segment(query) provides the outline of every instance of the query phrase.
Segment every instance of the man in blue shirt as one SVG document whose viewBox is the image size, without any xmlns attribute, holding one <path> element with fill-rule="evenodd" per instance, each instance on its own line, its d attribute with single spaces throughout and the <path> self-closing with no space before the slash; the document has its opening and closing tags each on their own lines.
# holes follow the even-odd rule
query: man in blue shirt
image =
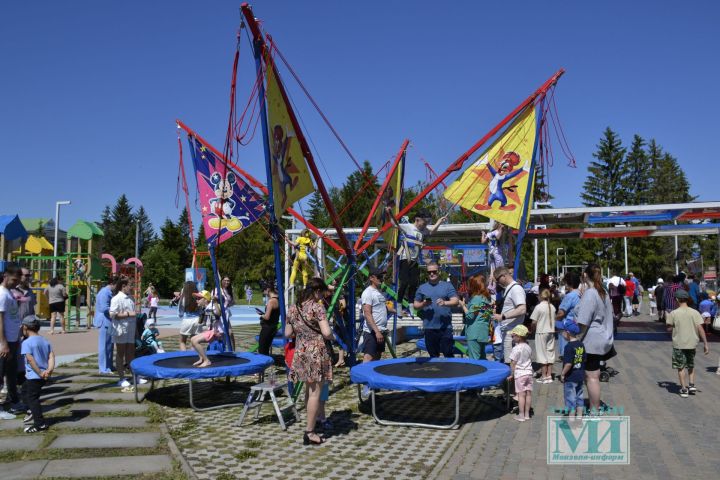
<svg viewBox="0 0 720 480">
<path fill-rule="evenodd" d="M 451 307 L 459 305 L 459 299 L 455 289 L 450 282 L 440 281 L 438 263 L 432 262 L 427 265 L 428 281 L 420 286 L 416 293 L 413 305 L 422 319 L 427 351 L 431 357 L 437 357 L 441 354 L 447 358 L 453 357 L 453 340 Z"/>
<path fill-rule="evenodd" d="M 113 350 L 112 337 L 111 333 L 112 321 L 109 314 L 111 300 L 115 293 L 113 278 L 110 278 L 105 286 L 97 294 L 95 305 L 95 311 L 93 323 L 94 327 L 98 329 L 98 365 L 100 374 L 112 374 L 113 362 Z"/>
</svg>

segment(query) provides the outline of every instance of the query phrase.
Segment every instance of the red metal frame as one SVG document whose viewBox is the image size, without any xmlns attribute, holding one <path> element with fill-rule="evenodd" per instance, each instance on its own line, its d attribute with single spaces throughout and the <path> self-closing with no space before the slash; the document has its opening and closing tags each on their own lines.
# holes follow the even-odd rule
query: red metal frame
<svg viewBox="0 0 720 480">
<path fill-rule="evenodd" d="M 369 227 L 373 217 L 394 173 L 397 169 L 402 158 L 406 151 L 409 144 L 409 140 L 405 139 L 398 153 L 392 166 L 388 172 L 384 181 L 371 208 L 370 212 L 355 243 L 354 248 L 357 249 Z"/>
<path fill-rule="evenodd" d="M 557 81 L 564 74 L 565 70 L 561 68 L 540 87 L 517 107 L 499 123 L 454 162 L 416 197 L 411 201 L 397 214 L 396 219 L 400 219 L 405 215 L 418 203 L 448 177 L 451 173 L 460 169 L 470 156 L 480 148 L 509 122 L 513 119 L 525 108 L 532 103 L 539 97 L 545 94 Z M 377 238 L 393 225 L 388 221 L 383 227 L 358 249 L 356 253 L 361 253 L 377 240 Z"/>
</svg>

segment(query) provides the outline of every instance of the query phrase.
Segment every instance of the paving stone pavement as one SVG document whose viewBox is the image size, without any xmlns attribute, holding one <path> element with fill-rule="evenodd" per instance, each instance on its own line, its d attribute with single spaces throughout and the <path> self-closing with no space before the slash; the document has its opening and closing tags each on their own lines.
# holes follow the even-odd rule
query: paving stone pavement
<svg viewBox="0 0 720 480">
<path fill-rule="evenodd" d="M 462 429 L 449 431 L 376 425 L 367 411 L 358 410 L 355 387 L 347 384 L 347 376 L 339 369 L 327 409 L 335 425 L 326 444 L 319 447 L 305 447 L 300 443 L 305 419 L 283 432 L 268 407 L 257 422 L 247 421 L 241 428 L 234 425 L 241 408 L 234 408 L 198 414 L 187 408 L 183 386 L 169 381 L 162 389 L 166 422 L 181 451 L 198 478 L 365 478 L 516 479 L 686 478 L 690 474 L 716 478 L 720 467 L 720 457 L 714 453 L 720 416 L 716 404 L 720 388 L 720 377 L 714 374 L 720 351 L 720 343 L 713 343 L 711 356 L 697 356 L 699 394 L 685 400 L 677 395 L 677 376 L 670 363 L 671 343 L 662 326 L 643 316 L 625 321 L 615 345 L 619 355 L 609 363 L 618 373 L 607 383 L 602 383 L 602 398 L 608 405 L 623 409 L 630 418 L 631 465 L 625 466 L 550 466 L 547 462 L 547 418 L 553 408 L 564 404 L 561 384 L 535 385 L 533 395 L 535 417 L 530 422 L 518 423 L 507 415 L 478 404 L 473 394 L 462 395 Z M 437 418 L 451 410 L 451 398 L 427 395 L 421 398 L 406 395 L 386 404 L 389 417 Z M 210 402 L 222 393 L 224 385 L 207 383 L 198 398 Z M 410 345 L 398 348 L 404 354 L 409 353 Z"/>
<path fill-rule="evenodd" d="M 187 478 L 173 458 L 169 448 L 160 431 L 162 426 L 152 417 L 153 407 L 147 403 L 138 405 L 131 394 L 122 393 L 116 385 L 117 378 L 97 375 L 93 357 L 57 369 L 52 380 L 43 391 L 42 402 L 50 428 L 44 433 L 24 434 L 21 415 L 14 420 L 0 420 L 0 479 L 85 478 L 182 479 Z"/>
<path fill-rule="evenodd" d="M 625 323 L 616 343 L 617 356 L 608 363 L 619 372 L 609 383 L 602 383 L 602 400 L 609 405 L 622 409 L 630 418 L 630 466 L 551 466 L 547 464 L 547 419 L 552 407 L 563 404 L 562 386 L 558 383 L 534 386 L 533 405 L 536 416 L 529 422 L 519 423 L 507 417 L 465 425 L 463 439 L 443 467 L 436 472 L 439 479 L 488 479 L 505 478 L 522 479 L 549 478 L 553 479 L 612 478 L 666 479 L 696 477 L 717 478 L 720 467 L 720 457 L 716 451 L 718 439 L 717 427 L 720 423 L 720 410 L 716 407 L 720 393 L 720 376 L 715 375 L 720 351 L 720 337 L 711 334 L 711 354 L 705 357 L 699 349 L 696 361 L 698 394 L 687 398 L 678 397 L 677 372 L 671 368 L 671 342 L 659 324 L 652 324 L 646 315 Z M 633 330 L 653 332 L 653 341 L 622 340 L 623 337 L 636 337 L 622 334 Z"/>
</svg>

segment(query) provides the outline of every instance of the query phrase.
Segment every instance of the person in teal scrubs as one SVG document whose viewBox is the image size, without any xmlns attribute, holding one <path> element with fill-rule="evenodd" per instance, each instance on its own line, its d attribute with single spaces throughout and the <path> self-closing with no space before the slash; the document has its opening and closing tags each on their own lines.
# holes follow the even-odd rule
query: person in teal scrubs
<svg viewBox="0 0 720 480">
<path fill-rule="evenodd" d="M 479 274 L 471 277 L 468 281 L 469 302 L 466 304 L 464 300 L 459 301 L 464 313 L 465 335 L 467 340 L 468 352 L 468 356 L 472 359 L 486 359 L 485 348 L 489 340 L 489 328 L 492 317 L 493 309 L 493 305 L 490 294 L 487 288 L 486 280 L 483 275 Z"/>
</svg>

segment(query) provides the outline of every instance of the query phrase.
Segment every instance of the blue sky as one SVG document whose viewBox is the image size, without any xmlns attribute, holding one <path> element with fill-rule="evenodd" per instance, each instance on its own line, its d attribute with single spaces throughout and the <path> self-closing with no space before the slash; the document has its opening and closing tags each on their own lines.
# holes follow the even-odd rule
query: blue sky
<svg viewBox="0 0 720 480">
<path fill-rule="evenodd" d="M 378 167 L 395 154 L 405 137 L 411 140 L 408 169 L 411 183 L 426 179 L 421 157 L 441 172 L 560 67 L 568 70 L 557 87 L 556 100 L 564 131 L 577 160 L 577 169 L 569 168 L 558 147 L 550 176 L 554 207 L 577 207 L 589 160 L 604 129 L 610 125 L 628 145 L 634 133 L 653 138 L 679 159 L 699 200 L 717 200 L 714 174 L 708 174 L 719 129 L 717 80 L 720 76 L 717 32 L 720 10 L 717 2 L 619 1 L 600 2 L 346 1 L 256 1 L 252 7 L 356 157 Z M 0 214 L 18 213 L 23 217 L 52 217 L 56 200 L 72 200 L 72 206 L 64 207 L 61 226 L 68 227 L 78 219 L 97 220 L 104 206 L 125 192 L 134 206 L 144 205 L 156 227 L 180 213 L 175 205 L 178 155 L 174 119 L 179 118 L 217 146 L 222 147 L 227 120 L 230 71 L 239 19 L 239 1 L 119 1 L 9 2 L 0 18 L 0 90 L 3 96 L 0 118 L 1 165 Z M 354 166 L 286 74 L 284 78 L 318 154 L 317 159 L 327 184 L 339 186 Z M 237 102 L 243 107 L 249 95 L 254 66 L 248 42 L 242 38 Z M 264 170 L 259 131 L 253 143 L 239 152 L 238 163 L 264 180 Z"/>
</svg>

